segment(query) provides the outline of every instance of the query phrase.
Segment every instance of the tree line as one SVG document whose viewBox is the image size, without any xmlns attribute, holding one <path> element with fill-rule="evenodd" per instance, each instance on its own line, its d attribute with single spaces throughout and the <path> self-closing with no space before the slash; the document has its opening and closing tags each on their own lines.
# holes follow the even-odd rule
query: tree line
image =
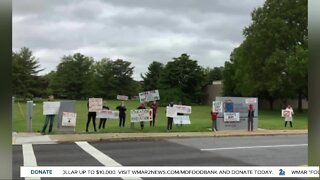
<svg viewBox="0 0 320 180">
<path fill-rule="evenodd" d="M 230 60 L 225 62 L 225 68 L 223 73 L 224 81 L 224 94 L 230 96 L 256 96 L 262 99 L 269 100 L 270 108 L 273 109 L 273 102 L 277 99 L 282 99 L 283 105 L 287 103 L 287 99 L 292 98 L 298 98 L 298 109 L 302 111 L 302 99 L 308 98 L 308 33 L 307 22 L 308 18 L 307 5 L 307 0 L 266 0 L 263 6 L 256 9 L 252 12 L 252 21 L 250 25 L 243 30 L 244 40 L 239 46 L 233 50 L 230 56 Z"/>
<path fill-rule="evenodd" d="M 115 99 L 117 95 L 126 95 L 130 97 L 138 96 L 139 92 L 150 90 L 159 89 L 161 99 L 161 103 L 165 104 L 172 101 L 176 102 L 181 101 L 185 103 L 201 103 L 205 96 L 204 87 L 209 84 L 214 80 L 222 80 L 222 75 L 223 67 L 205 68 L 199 66 L 196 60 L 190 59 L 189 55 L 183 53 L 180 57 L 174 58 L 165 65 L 155 60 L 150 64 L 146 73 L 141 75 L 142 81 L 137 81 L 132 78 L 134 67 L 131 62 L 120 59 L 113 60 L 109 58 L 103 58 L 97 62 L 92 58 L 79 53 L 63 56 L 55 71 L 49 73 L 41 76 L 37 74 L 42 71 L 38 59 L 32 55 L 32 51 L 28 47 L 23 47 L 18 51 L 12 53 L 13 81 L 13 95 L 26 98 L 39 97 L 45 97 L 49 94 L 52 94 L 59 98 L 78 99 L 86 99 L 89 97 L 101 97 L 107 99 Z"/>
</svg>

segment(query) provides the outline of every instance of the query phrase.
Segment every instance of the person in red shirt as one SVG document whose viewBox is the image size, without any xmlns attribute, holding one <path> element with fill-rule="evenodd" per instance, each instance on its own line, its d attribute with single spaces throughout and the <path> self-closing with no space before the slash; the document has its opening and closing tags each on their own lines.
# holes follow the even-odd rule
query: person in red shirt
<svg viewBox="0 0 320 180">
<path fill-rule="evenodd" d="M 212 131 L 217 131 L 216 122 L 218 113 L 216 112 L 211 111 L 210 114 L 211 114 L 212 126 Z"/>
<path fill-rule="evenodd" d="M 151 122 L 150 120 L 150 128 L 151 126 L 154 127 L 155 126 L 155 122 L 157 110 L 157 105 L 156 101 L 154 101 L 151 103 L 152 104 L 148 106 L 153 110 L 153 118 Z"/>
</svg>

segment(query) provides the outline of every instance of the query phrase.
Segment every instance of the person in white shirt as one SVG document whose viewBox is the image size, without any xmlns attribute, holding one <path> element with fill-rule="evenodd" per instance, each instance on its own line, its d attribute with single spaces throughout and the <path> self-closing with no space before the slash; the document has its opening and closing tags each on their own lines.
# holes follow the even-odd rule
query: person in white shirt
<svg viewBox="0 0 320 180">
<path fill-rule="evenodd" d="M 289 112 L 288 115 L 285 116 L 285 128 L 287 124 L 288 121 L 290 123 L 290 127 L 292 127 L 292 125 L 293 117 L 292 117 L 294 113 L 293 109 L 292 109 L 291 105 L 287 105 L 287 109 L 286 107 L 285 111 Z"/>
</svg>

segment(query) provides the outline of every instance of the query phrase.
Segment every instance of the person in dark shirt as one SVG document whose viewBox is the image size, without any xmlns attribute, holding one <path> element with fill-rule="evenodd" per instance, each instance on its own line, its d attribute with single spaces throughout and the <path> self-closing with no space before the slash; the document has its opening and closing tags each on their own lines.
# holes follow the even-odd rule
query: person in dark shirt
<svg viewBox="0 0 320 180">
<path fill-rule="evenodd" d="M 253 123 L 254 113 L 254 109 L 252 104 L 250 104 L 248 108 L 248 131 L 253 131 Z"/>
<path fill-rule="evenodd" d="M 99 129 L 103 128 L 104 129 L 105 128 L 105 124 L 107 120 L 107 118 L 100 118 Z M 109 107 L 104 105 L 103 106 L 103 110 L 109 110 Z"/>
<path fill-rule="evenodd" d="M 146 109 L 144 103 L 141 103 L 139 107 L 136 109 Z M 144 128 L 144 121 L 140 121 L 140 126 L 142 131 Z"/>
<path fill-rule="evenodd" d="M 119 127 L 123 127 L 125 126 L 126 112 L 125 114 L 126 108 L 124 104 L 124 101 L 121 101 L 121 104 L 115 108 L 118 110 L 119 110 Z"/>
<path fill-rule="evenodd" d="M 88 132 L 88 128 L 91 120 L 92 119 L 93 124 L 95 133 L 96 131 L 96 112 L 92 112 L 88 111 L 88 117 L 86 125 L 86 132 Z M 87 107 L 89 111 L 89 102 L 88 100 Z"/>
<path fill-rule="evenodd" d="M 150 107 L 153 111 L 153 118 L 151 122 L 150 120 L 150 127 L 153 126 L 154 127 L 155 126 L 155 122 L 157 109 L 157 105 L 156 101 L 153 101 L 150 106 Z"/>
</svg>

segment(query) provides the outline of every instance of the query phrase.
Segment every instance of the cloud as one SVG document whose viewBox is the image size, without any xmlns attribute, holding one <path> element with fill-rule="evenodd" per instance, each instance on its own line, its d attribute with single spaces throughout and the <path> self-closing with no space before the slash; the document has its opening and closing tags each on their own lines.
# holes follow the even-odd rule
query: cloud
<svg viewBox="0 0 320 180">
<path fill-rule="evenodd" d="M 240 4 L 238 0 L 174 0 L 92 0 L 88 1 L 84 0 L 55 1 L 49 0 L 13 0 L 13 50 L 17 50 L 24 46 L 29 47 L 34 53 L 45 70 L 42 74 L 55 70 L 60 61 L 62 56 L 79 52 L 98 60 L 104 57 L 115 59 L 120 58 L 131 62 L 135 66 L 134 79 L 140 80 L 140 73 L 145 73 L 149 64 L 154 60 L 165 63 L 184 53 L 189 54 L 192 59 L 196 59 L 201 66 L 209 67 L 222 66 L 229 57 L 232 50 L 243 41 L 242 29 L 250 24 L 252 10 L 264 4 L 264 0 L 241 0 Z"/>
</svg>

